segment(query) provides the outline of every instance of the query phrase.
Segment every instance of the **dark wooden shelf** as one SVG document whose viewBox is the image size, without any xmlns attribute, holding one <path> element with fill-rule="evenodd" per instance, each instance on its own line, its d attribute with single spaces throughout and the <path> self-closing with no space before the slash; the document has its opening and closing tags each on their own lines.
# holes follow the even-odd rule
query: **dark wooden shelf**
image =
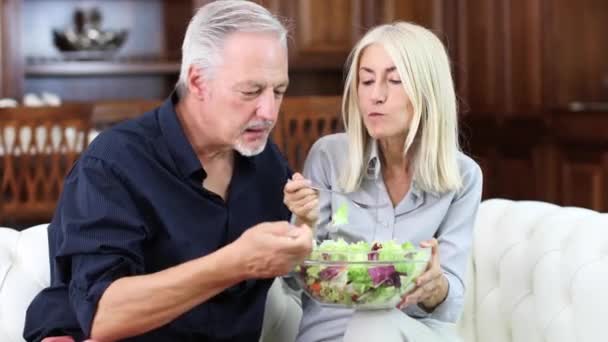
<svg viewBox="0 0 608 342">
<path fill-rule="evenodd" d="M 25 75 L 33 77 L 56 76 L 88 76 L 133 75 L 171 75 L 179 73 L 180 63 L 176 61 L 52 61 L 54 62 L 34 63 L 27 64 L 25 68 Z"/>
</svg>

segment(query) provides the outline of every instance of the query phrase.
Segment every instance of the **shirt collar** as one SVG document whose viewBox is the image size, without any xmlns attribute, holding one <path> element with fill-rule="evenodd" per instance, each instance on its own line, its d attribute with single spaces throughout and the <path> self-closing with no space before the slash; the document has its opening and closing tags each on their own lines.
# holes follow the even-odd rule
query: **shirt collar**
<svg viewBox="0 0 608 342">
<path fill-rule="evenodd" d="M 202 172 L 204 179 L 206 175 L 198 158 L 186 136 L 183 128 L 178 118 L 175 107 L 179 101 L 178 94 L 174 91 L 169 98 L 165 100 L 159 109 L 159 123 L 161 131 L 165 139 L 171 155 L 178 169 L 184 178 L 192 177 L 196 173 Z"/>
<path fill-rule="evenodd" d="M 179 96 L 175 90 L 168 99 L 164 101 L 159 110 L 159 121 L 162 132 L 168 146 L 177 168 L 184 178 L 189 178 L 198 176 L 202 179 L 206 179 L 206 173 L 192 146 L 185 135 L 182 125 L 178 118 L 175 107 L 179 101 Z M 235 168 L 238 168 L 244 174 L 255 169 L 255 162 L 258 156 L 249 157 L 245 157 L 235 152 Z"/>
</svg>

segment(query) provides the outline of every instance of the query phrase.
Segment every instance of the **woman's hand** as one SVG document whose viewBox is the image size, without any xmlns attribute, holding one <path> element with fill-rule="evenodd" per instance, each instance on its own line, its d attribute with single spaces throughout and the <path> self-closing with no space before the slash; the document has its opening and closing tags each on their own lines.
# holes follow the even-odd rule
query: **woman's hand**
<svg viewBox="0 0 608 342">
<path fill-rule="evenodd" d="M 412 304 L 417 304 L 427 311 L 430 312 L 446 298 L 448 291 L 448 281 L 441 269 L 439 258 L 439 249 L 437 239 L 430 240 L 421 242 L 421 247 L 432 247 L 432 254 L 427 269 L 416 281 L 416 286 L 413 291 L 403 297 L 402 301 L 397 305 L 400 310 Z"/>
<path fill-rule="evenodd" d="M 305 224 L 314 229 L 318 220 L 319 210 L 319 196 L 316 190 L 310 188 L 311 182 L 298 173 L 295 173 L 287 183 L 284 188 L 284 203 L 291 212 L 297 216 L 298 223 Z"/>
</svg>

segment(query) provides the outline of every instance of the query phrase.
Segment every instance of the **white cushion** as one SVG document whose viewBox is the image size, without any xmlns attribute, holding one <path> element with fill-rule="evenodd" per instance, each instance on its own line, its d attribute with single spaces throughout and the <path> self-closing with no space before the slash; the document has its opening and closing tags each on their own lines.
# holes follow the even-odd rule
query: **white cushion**
<svg viewBox="0 0 608 342">
<path fill-rule="evenodd" d="M 36 294 L 50 283 L 50 265 L 48 255 L 48 246 L 46 230 L 47 225 L 43 224 L 18 232 L 12 229 L 0 228 L 0 341 L 4 342 L 23 341 L 22 334 L 27 307 Z"/>
<path fill-rule="evenodd" d="M 608 314 L 608 215 L 580 208 L 565 208 L 541 202 L 516 202 L 504 200 L 489 200 L 481 204 L 474 235 L 473 266 L 469 275 L 468 300 L 473 300 L 473 305 L 469 302 L 461 322 L 461 331 L 474 336 L 476 341 L 507 342 L 566 341 L 589 342 L 606 340 L 604 330 Z"/>
<path fill-rule="evenodd" d="M 483 202 L 480 208 L 474 234 L 474 242 L 467 281 L 465 311 L 459 324 L 460 333 L 465 342 L 573 342 L 593 342 L 606 340 L 604 330 L 608 314 L 608 215 L 580 208 L 565 208 L 542 202 L 518 202 L 496 199 Z M 49 281 L 48 247 L 45 224 L 20 232 L 0 227 L 0 341 L 22 341 L 21 337 L 26 309 L 32 299 Z M 264 332 L 265 340 L 289 341 L 295 335 L 301 312 L 298 302 L 275 281 L 269 295 Z"/>
</svg>

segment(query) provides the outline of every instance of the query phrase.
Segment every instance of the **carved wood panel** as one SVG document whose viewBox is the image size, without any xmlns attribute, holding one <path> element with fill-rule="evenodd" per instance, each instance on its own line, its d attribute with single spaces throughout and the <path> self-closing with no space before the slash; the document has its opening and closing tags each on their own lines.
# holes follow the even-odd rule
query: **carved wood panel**
<svg viewBox="0 0 608 342">
<path fill-rule="evenodd" d="M 89 105 L 65 105 L 60 107 L 16 108 L 4 108 L 0 110 L 0 220 L 5 222 L 29 220 L 49 221 L 51 217 L 61 192 L 64 178 L 81 152 L 88 143 L 91 111 Z"/>
</svg>

